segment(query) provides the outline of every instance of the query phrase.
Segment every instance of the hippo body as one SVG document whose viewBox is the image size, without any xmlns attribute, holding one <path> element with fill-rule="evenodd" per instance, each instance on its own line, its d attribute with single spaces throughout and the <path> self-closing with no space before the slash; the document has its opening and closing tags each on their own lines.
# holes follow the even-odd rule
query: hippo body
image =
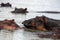
<svg viewBox="0 0 60 40">
<path fill-rule="evenodd" d="M 5 3 L 1 3 L 1 7 L 11 7 L 11 4 L 9 3 L 3 4 Z"/>
<path fill-rule="evenodd" d="M 24 9 L 22 8 L 17 9 L 19 8 L 15 8 L 15 10 L 10 12 L 15 13 L 28 13 L 27 8 Z"/>
<path fill-rule="evenodd" d="M 56 37 L 56 38 L 60 39 L 60 27 L 58 27 L 54 29 L 54 33 Z"/>
<path fill-rule="evenodd" d="M 52 38 L 52 36 L 53 32 L 49 31 L 51 32 L 42 32 L 37 35 L 41 38 Z"/>
<path fill-rule="evenodd" d="M 51 38 L 56 39 L 60 39 L 60 28 L 55 28 L 55 30 L 54 31 L 42 32 L 44 33 L 41 32 L 37 35 L 41 38 Z"/>
</svg>

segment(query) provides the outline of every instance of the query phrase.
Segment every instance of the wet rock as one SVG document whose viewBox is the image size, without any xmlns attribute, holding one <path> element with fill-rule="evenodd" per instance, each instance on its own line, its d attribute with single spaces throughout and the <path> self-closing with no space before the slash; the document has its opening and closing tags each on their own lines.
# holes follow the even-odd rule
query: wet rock
<svg viewBox="0 0 60 40">
<path fill-rule="evenodd" d="M 9 7 L 13 6 L 9 3 L 1 3 L 1 5 L 0 3 L 1 7 Z"/>
<path fill-rule="evenodd" d="M 15 10 L 10 12 L 15 13 L 28 13 L 27 8 L 24 9 L 22 8 L 17 9 L 19 8 L 15 8 Z"/>
<path fill-rule="evenodd" d="M 13 31 L 21 28 L 15 23 L 14 19 L 10 20 L 4 19 L 6 20 L 0 21 L 0 29 L 3 29 Z"/>
</svg>

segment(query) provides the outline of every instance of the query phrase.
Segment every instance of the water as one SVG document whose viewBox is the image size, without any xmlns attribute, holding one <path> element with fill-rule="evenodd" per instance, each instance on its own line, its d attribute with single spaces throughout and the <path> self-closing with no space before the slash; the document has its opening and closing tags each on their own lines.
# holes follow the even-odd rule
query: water
<svg viewBox="0 0 60 40">
<path fill-rule="evenodd" d="M 60 11 L 60 7 L 59 3 L 60 5 L 60 0 L 0 0 L 0 3 L 4 2 L 5 3 L 10 2 L 12 4 L 12 8 L 6 7 L 0 7 L 0 20 L 9 19 L 15 19 L 15 22 L 21 27 L 23 27 L 22 22 L 25 20 L 36 17 L 36 16 L 40 16 L 44 15 L 50 18 L 56 19 L 60 20 L 60 14 L 56 14 L 42 13 L 35 13 L 35 11 Z M 49 39 L 47 38 L 48 39 L 44 38 L 39 38 L 38 36 L 31 32 L 24 31 L 23 29 L 18 29 L 20 30 L 17 30 L 13 32 L 8 31 L 4 30 L 1 30 L 0 33 L 0 39 L 3 40 L 51 40 L 53 39 Z M 29 9 L 27 10 L 31 13 L 23 14 L 12 14 L 11 11 L 14 10 L 15 7 L 19 8 L 23 7 L 21 8 L 25 8 L 25 7 Z"/>
</svg>

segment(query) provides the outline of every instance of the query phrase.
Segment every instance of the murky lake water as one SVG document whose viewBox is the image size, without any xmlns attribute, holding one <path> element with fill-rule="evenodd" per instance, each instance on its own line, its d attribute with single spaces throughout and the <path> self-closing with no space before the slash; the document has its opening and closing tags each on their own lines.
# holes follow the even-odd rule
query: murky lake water
<svg viewBox="0 0 60 40">
<path fill-rule="evenodd" d="M 23 27 L 22 22 L 23 21 L 28 19 L 33 18 L 37 16 L 41 16 L 44 15 L 51 18 L 60 20 L 60 14 L 55 14 L 41 13 L 36 13 L 32 11 L 48 11 L 46 10 L 55 11 L 60 11 L 60 4 L 59 6 L 60 0 L 56 1 L 58 0 L 0 0 L 0 3 L 4 2 L 5 3 L 10 2 L 12 4 L 12 8 L 6 7 L 0 7 L 0 20 L 9 19 L 15 19 L 16 23 L 21 27 Z M 53 40 L 51 39 L 46 38 L 48 39 L 45 38 L 40 38 L 36 35 L 34 35 L 35 33 L 25 31 L 22 29 L 18 29 L 20 30 L 17 30 L 13 32 L 2 30 L 0 32 L 0 40 Z M 11 11 L 14 10 L 15 7 L 19 8 L 23 7 L 21 8 L 25 8 L 25 7 L 29 9 L 27 10 L 31 13 L 23 14 L 12 14 Z"/>
</svg>

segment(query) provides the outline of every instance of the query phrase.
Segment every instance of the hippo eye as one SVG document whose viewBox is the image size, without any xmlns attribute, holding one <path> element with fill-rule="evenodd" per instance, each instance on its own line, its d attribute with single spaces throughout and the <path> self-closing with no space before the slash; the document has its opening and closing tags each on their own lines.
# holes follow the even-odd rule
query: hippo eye
<svg viewBox="0 0 60 40">
<path fill-rule="evenodd" d="M 37 22 L 36 25 L 43 25 L 43 22 Z"/>
<path fill-rule="evenodd" d="M 43 23 L 43 21 L 41 20 L 37 21 L 40 23 Z"/>
<path fill-rule="evenodd" d="M 42 23 L 44 21 L 39 21 Z"/>
</svg>

